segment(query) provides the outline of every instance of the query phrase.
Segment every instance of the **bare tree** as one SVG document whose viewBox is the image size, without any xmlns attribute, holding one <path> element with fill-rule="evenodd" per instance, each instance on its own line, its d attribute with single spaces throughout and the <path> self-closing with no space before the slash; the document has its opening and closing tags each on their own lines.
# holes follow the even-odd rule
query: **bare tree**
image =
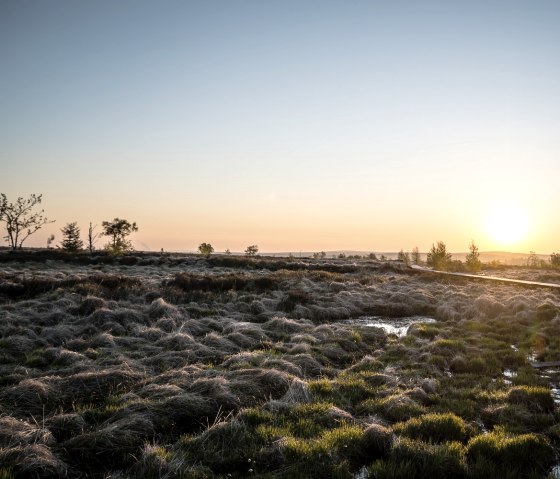
<svg viewBox="0 0 560 479">
<path fill-rule="evenodd" d="M 258 246 L 256 245 L 251 245 L 246 248 L 245 253 L 246 256 L 251 256 L 249 257 L 255 256 L 258 252 Z"/>
<path fill-rule="evenodd" d="M 5 223 L 7 234 L 4 238 L 13 250 L 21 249 L 24 241 L 31 235 L 38 231 L 46 224 L 55 222 L 49 220 L 43 216 L 44 210 L 37 212 L 33 212 L 34 207 L 42 202 L 42 195 L 31 194 L 28 198 L 18 197 L 15 203 L 8 202 L 6 195 L 2 192 L 0 195 L 0 221 Z"/>
<path fill-rule="evenodd" d="M 95 248 L 95 244 L 100 235 L 101 234 L 94 232 L 98 225 L 92 226 L 92 225 L 91 221 L 89 224 L 88 233 L 88 244 L 87 248 L 91 254 Z"/>
</svg>

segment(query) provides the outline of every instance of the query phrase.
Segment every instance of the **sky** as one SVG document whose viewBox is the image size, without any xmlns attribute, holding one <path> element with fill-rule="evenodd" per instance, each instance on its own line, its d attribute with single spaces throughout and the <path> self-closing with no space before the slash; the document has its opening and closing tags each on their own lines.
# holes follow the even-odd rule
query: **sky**
<svg viewBox="0 0 560 479">
<path fill-rule="evenodd" d="M 57 220 L 26 240 L 25 246 L 45 246 L 48 234 L 61 241 L 60 227 L 77 220 L 84 237 L 88 226 L 118 217 L 137 222 L 139 231 L 131 237 L 137 249 L 188 251 L 207 241 L 217 250 L 243 251 L 251 243 L 268 252 L 348 250 L 379 251 L 426 250 L 442 239 L 451 252 L 466 251 L 472 238 L 482 251 L 537 252 L 547 254 L 560 249 L 560 3 L 556 0 L 391 1 L 147 1 L 1 0 L 0 5 L 0 189 L 9 199 L 42 193 L 46 217 Z"/>
</svg>

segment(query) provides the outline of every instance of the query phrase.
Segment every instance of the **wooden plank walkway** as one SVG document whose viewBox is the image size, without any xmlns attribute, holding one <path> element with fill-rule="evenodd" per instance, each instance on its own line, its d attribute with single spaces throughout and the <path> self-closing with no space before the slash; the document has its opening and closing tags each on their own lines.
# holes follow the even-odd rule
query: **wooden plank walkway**
<svg viewBox="0 0 560 479">
<path fill-rule="evenodd" d="M 481 275 L 466 273 L 451 272 L 434 270 L 422 267 L 412 266 L 413 269 L 417 271 L 423 271 L 429 273 L 434 273 L 443 275 L 456 276 L 477 279 L 477 280 L 499 282 L 509 284 L 517 284 L 530 287 L 548 288 L 560 290 L 560 284 L 554 283 L 537 282 L 533 281 L 514 279 L 491 276 Z"/>
</svg>

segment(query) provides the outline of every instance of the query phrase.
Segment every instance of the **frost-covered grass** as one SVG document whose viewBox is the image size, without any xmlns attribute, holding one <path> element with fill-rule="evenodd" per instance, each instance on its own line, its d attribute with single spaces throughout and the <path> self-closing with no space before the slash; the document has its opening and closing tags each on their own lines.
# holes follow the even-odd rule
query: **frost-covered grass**
<svg viewBox="0 0 560 479">
<path fill-rule="evenodd" d="M 542 360 L 560 360 L 560 292 L 414 272 L 398 264 L 361 260 L 287 260 L 267 258 L 210 257 L 137 254 L 129 257 L 38 255 L 0 257 L 0 474 L 4 477 L 285 477 L 354 477 L 358 472 L 369 477 L 483 477 L 487 473 L 517 477 L 546 477 L 558 451 L 560 413 L 552 397 L 550 379 L 540 375 L 528 363 L 529 356 Z M 351 321 L 364 316 L 395 318 L 427 315 L 437 322 L 411 325 L 408 335 L 401 338 Z M 506 466 L 515 457 L 515 469 Z"/>
</svg>

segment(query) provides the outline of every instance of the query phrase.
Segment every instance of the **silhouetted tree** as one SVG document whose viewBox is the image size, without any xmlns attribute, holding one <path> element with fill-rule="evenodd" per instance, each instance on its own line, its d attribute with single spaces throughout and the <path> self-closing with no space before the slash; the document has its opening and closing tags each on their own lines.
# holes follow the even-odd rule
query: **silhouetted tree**
<svg viewBox="0 0 560 479">
<path fill-rule="evenodd" d="M 225 250 L 224 254 L 229 256 L 230 254 L 231 256 L 231 250 L 230 252 L 229 248 Z"/>
<path fill-rule="evenodd" d="M 478 247 L 472 239 L 469 245 L 469 252 L 466 256 L 466 265 L 467 269 L 473 272 L 478 272 L 481 268 L 481 262 L 479 256 Z"/>
<path fill-rule="evenodd" d="M 372 260 L 376 260 L 378 259 L 375 253 L 371 252 L 368 256 L 368 258 Z"/>
<path fill-rule="evenodd" d="M 441 269 L 445 270 L 450 262 L 453 255 L 447 252 L 445 243 L 439 240 L 436 246 L 433 245 L 427 255 L 427 264 L 437 269 Z"/>
<path fill-rule="evenodd" d="M 75 252 L 80 251 L 83 247 L 83 242 L 80 238 L 80 229 L 77 224 L 77 222 L 73 222 L 71 223 L 67 223 L 61 230 L 63 238 L 60 245 L 62 249 L 68 252 Z"/>
<path fill-rule="evenodd" d="M 95 248 L 95 244 L 99 236 L 99 233 L 96 233 L 95 230 L 97 227 L 97 225 L 93 226 L 91 222 L 89 223 L 88 234 L 88 240 L 87 247 L 90 253 L 92 253 L 93 252 Z"/>
<path fill-rule="evenodd" d="M 135 222 L 131 223 L 124 219 L 115 218 L 112 222 L 106 221 L 102 221 L 103 235 L 111 237 L 111 241 L 106 245 L 106 249 L 113 254 L 121 254 L 133 250 L 131 242 L 126 239 L 131 233 L 139 231 Z"/>
<path fill-rule="evenodd" d="M 203 255 L 208 258 L 214 251 L 214 249 L 212 245 L 208 243 L 201 243 L 198 248 L 199 253 Z"/>
<path fill-rule="evenodd" d="M 560 267 L 560 253 L 554 253 L 554 251 L 551 255 L 550 260 L 552 266 L 556 267 Z"/>
<path fill-rule="evenodd" d="M 13 250 L 21 249 L 23 243 L 28 237 L 36 232 L 46 224 L 55 222 L 49 220 L 43 216 L 44 210 L 37 212 L 33 212 L 34 207 L 42 202 L 42 195 L 31 194 L 28 198 L 18 197 L 15 203 L 10 203 L 4 193 L 0 193 L 0 222 L 5 223 L 7 234 L 4 238 Z"/>
<path fill-rule="evenodd" d="M 55 239 L 55 235 L 53 234 L 51 234 L 47 239 L 47 249 L 50 249 L 52 244 L 53 243 Z"/>
<path fill-rule="evenodd" d="M 249 257 L 255 256 L 258 252 L 258 246 L 256 245 L 251 245 L 246 248 L 245 253 L 246 256 L 251 256 Z"/>
</svg>

